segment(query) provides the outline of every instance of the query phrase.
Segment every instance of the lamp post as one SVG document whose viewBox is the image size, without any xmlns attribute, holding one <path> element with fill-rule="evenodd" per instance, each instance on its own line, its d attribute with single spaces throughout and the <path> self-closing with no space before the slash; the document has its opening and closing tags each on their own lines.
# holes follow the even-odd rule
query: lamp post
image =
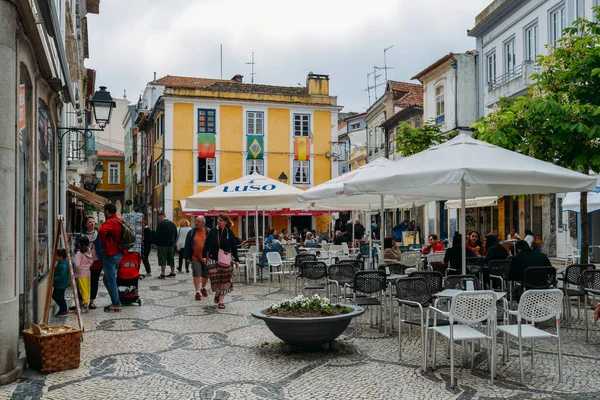
<svg viewBox="0 0 600 400">
<path fill-rule="evenodd" d="M 84 182 L 84 188 L 89 191 L 93 193 L 95 193 L 97 189 L 101 184 L 104 176 L 105 170 L 104 166 L 103 166 L 102 162 L 97 162 L 97 163 L 94 169 L 94 177 L 95 178 L 90 181 Z"/>
<path fill-rule="evenodd" d="M 279 175 L 278 180 L 281 182 L 285 184 L 287 184 L 288 180 L 288 176 L 283 172 Z"/>
</svg>

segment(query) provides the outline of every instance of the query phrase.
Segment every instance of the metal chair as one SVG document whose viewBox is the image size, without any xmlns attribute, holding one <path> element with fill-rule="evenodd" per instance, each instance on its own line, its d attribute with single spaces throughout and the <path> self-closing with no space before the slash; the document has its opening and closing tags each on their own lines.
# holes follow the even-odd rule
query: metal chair
<svg viewBox="0 0 600 400">
<path fill-rule="evenodd" d="M 285 264 L 282 259 L 278 251 L 273 251 L 266 254 L 267 258 L 269 278 L 269 292 L 270 294 L 272 278 L 274 275 L 279 276 L 282 278 L 286 275 L 291 275 L 292 273 L 291 268 L 289 271 L 285 271 Z M 277 271 L 274 271 L 274 268 L 277 268 Z M 291 280 L 290 282 L 290 290 L 291 288 Z M 282 290 L 283 288 L 283 280 L 282 283 Z"/>
<path fill-rule="evenodd" d="M 351 301 L 358 306 L 368 308 L 373 306 L 377 306 L 383 309 L 384 317 L 380 320 L 384 321 L 387 319 L 387 315 L 384 298 L 387 287 L 386 276 L 384 271 L 374 270 L 369 271 L 359 271 L 355 273 L 354 279 L 352 287 L 354 294 Z M 354 318 L 355 326 L 355 330 L 358 334 L 358 323 L 357 318 Z M 364 294 L 368 297 L 358 297 L 357 294 Z M 387 334 L 387 328 L 384 323 L 384 333 Z M 371 327 L 372 325 L 372 310 L 371 312 Z"/>
<path fill-rule="evenodd" d="M 487 267 L 489 271 L 489 284 L 490 290 L 494 290 L 494 286 L 493 282 L 496 281 L 500 282 L 500 291 L 505 293 L 505 280 L 507 280 L 508 274 L 510 267 L 510 260 L 493 260 L 488 263 Z"/>
<path fill-rule="evenodd" d="M 534 362 L 534 339 L 557 338 L 558 354 L 559 376 L 559 382 L 562 382 L 562 352 L 560 336 L 560 317 L 562 309 L 563 297 L 563 292 L 558 289 L 547 289 L 543 290 L 529 290 L 524 292 L 521 296 L 517 311 L 513 311 L 509 310 L 507 300 L 503 298 L 505 305 L 505 324 L 496 328 L 504 334 L 503 347 L 504 361 L 508 361 L 510 349 L 509 341 L 506 335 L 512 336 L 518 338 L 521 383 L 523 383 L 524 374 L 523 369 L 523 361 L 522 357 L 523 351 L 522 345 L 523 339 L 531 339 L 531 365 L 533 368 Z M 555 317 L 556 323 L 556 334 L 552 334 L 541 329 L 535 328 L 534 323 L 551 319 Z M 507 325 L 509 316 L 516 316 L 517 320 L 517 325 Z M 520 322 L 522 321 L 531 322 L 531 324 Z"/>
<path fill-rule="evenodd" d="M 435 333 L 447 338 L 450 344 L 450 385 L 454 389 L 454 341 L 462 342 L 486 339 L 490 341 L 488 348 L 488 365 L 491 375 L 491 384 L 494 384 L 495 370 L 496 336 L 495 332 L 496 314 L 496 294 L 492 291 L 466 291 L 457 293 L 452 299 L 450 309 L 447 313 L 432 306 L 428 308 L 434 312 L 434 317 L 432 329 L 433 333 L 432 368 L 435 369 L 436 351 L 436 342 Z M 444 326 L 437 325 L 437 313 L 448 318 L 448 325 Z M 471 326 L 486 321 L 487 334 L 476 329 Z M 471 345 L 471 367 L 474 368 L 474 346 Z"/>
<path fill-rule="evenodd" d="M 443 280 L 443 276 L 440 272 L 432 271 L 419 271 L 413 272 L 408 277 L 417 277 L 425 279 L 428 285 L 430 293 L 433 294 L 440 292 L 444 289 Z"/>
<path fill-rule="evenodd" d="M 385 271 L 387 267 L 388 269 L 389 267 L 390 274 L 399 275 L 404 275 L 407 273 L 405 272 L 408 267 L 405 266 L 400 263 L 391 263 L 389 264 L 380 264 L 378 268 L 380 270 Z"/>
<path fill-rule="evenodd" d="M 400 253 L 409 251 L 409 246 L 398 246 L 398 251 L 399 249 Z"/>
<path fill-rule="evenodd" d="M 423 277 L 411 277 L 405 278 L 401 278 L 396 281 L 396 291 L 397 295 L 395 300 L 398 302 L 398 316 L 399 320 L 398 343 L 398 354 L 399 360 L 401 360 L 402 350 L 402 331 L 403 323 L 408 324 L 409 328 L 409 340 L 411 335 L 410 325 L 419 326 L 421 331 L 422 370 L 426 371 L 426 354 L 427 332 L 428 307 L 432 301 L 432 297 L 430 292 L 428 283 Z M 419 320 L 412 319 L 412 310 L 419 309 Z M 408 318 L 405 307 L 409 308 Z M 404 318 L 402 318 L 402 311 L 404 311 Z"/>
<path fill-rule="evenodd" d="M 306 261 L 317 261 L 317 258 L 315 254 L 305 253 L 301 253 L 296 255 L 294 259 L 294 267 L 296 275 L 296 277 L 299 273 L 301 264 Z M 295 285 L 295 295 L 297 295 L 297 280 L 296 278 Z"/>
<path fill-rule="evenodd" d="M 474 288 L 478 288 L 478 278 L 474 275 L 467 274 L 465 275 L 450 275 L 445 278 L 445 284 L 444 282 L 445 289 L 463 290 L 466 286 L 466 282 L 470 281 L 473 282 Z"/>
<path fill-rule="evenodd" d="M 542 267 L 529 267 L 524 270 L 522 283 L 524 291 L 532 289 L 544 289 L 555 288 L 557 283 L 556 276 L 556 269 L 553 267 L 544 266 Z"/>
<path fill-rule="evenodd" d="M 444 252 L 440 251 L 440 252 L 428 254 L 427 257 L 427 263 L 431 268 L 432 263 L 436 262 L 439 263 L 444 261 L 445 255 L 445 250 Z"/>
<path fill-rule="evenodd" d="M 320 261 L 303 261 L 300 267 L 300 270 L 297 276 L 296 283 L 298 279 L 313 281 L 321 281 L 327 277 L 327 266 L 324 262 Z M 305 290 L 327 290 L 328 287 L 325 281 L 321 283 L 309 284 L 303 285 L 302 290 L 303 294 Z"/>
<path fill-rule="evenodd" d="M 338 304 L 340 303 L 340 287 L 342 287 L 344 292 L 343 299 L 347 299 L 346 290 L 353 282 L 355 273 L 360 270 L 355 265 L 347 263 L 341 263 L 339 264 L 334 264 L 328 267 L 327 282 L 330 287 L 333 283 L 336 287 L 335 294 L 331 293 L 331 288 L 330 291 L 330 295 L 331 297 L 335 296 Z"/>
<path fill-rule="evenodd" d="M 593 297 L 593 303 L 596 304 L 596 295 L 600 295 L 600 270 L 592 269 L 594 270 L 587 270 L 582 272 L 583 280 L 583 287 L 586 294 L 584 297 L 584 310 L 585 330 L 586 342 L 589 340 L 588 325 L 589 324 L 587 316 L 587 300 L 590 293 Z"/>
<path fill-rule="evenodd" d="M 420 252 L 416 251 L 406 251 L 408 252 L 401 253 L 401 264 L 407 267 L 412 267 L 417 268 L 419 267 L 420 257 L 421 257 Z"/>
<path fill-rule="evenodd" d="M 423 249 L 423 245 L 419 244 L 409 244 L 408 246 L 408 250 L 411 251 L 421 251 Z"/>
<path fill-rule="evenodd" d="M 580 314 L 580 300 L 582 296 L 585 296 L 583 277 L 583 272 L 589 270 L 595 270 L 595 264 L 574 264 L 567 267 L 563 278 L 557 278 L 563 282 L 563 289 L 565 304 L 566 317 L 570 317 L 570 297 L 577 297 L 577 317 L 579 320 Z M 573 285 L 577 288 L 570 288 L 569 285 Z"/>
</svg>

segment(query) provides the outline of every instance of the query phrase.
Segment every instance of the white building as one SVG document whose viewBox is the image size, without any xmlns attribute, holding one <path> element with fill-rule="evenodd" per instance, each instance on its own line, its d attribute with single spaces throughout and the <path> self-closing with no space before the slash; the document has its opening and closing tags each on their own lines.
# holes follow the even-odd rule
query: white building
<svg viewBox="0 0 600 400">
<path fill-rule="evenodd" d="M 471 133 L 470 127 L 475 121 L 477 117 L 477 84 L 476 57 L 473 51 L 463 53 L 450 53 L 442 57 L 421 71 L 412 78 L 420 81 L 423 86 L 423 121 L 436 121 L 443 133 L 458 130 L 462 133 Z M 422 227 L 425 235 L 436 233 L 440 239 L 450 238 L 456 229 L 457 215 L 456 210 L 444 210 L 444 202 L 430 202 L 425 208 L 425 218 L 426 224 Z"/>
<path fill-rule="evenodd" d="M 112 109 L 111 122 L 105 126 L 104 131 L 95 131 L 95 142 L 117 149 L 124 152 L 125 150 L 125 134 L 122 122 L 127 112 L 127 107 L 130 102 L 126 99 L 113 98 L 116 104 L 116 108 Z"/>
<path fill-rule="evenodd" d="M 599 4 L 599 0 L 564 0 L 560 1 L 504 0 L 495 0 L 476 17 L 475 25 L 467 34 L 476 38 L 476 47 L 478 55 L 478 91 L 477 102 L 478 116 L 484 116 L 490 113 L 494 105 L 503 97 L 511 97 L 525 94 L 527 87 L 531 82 L 531 75 L 539 69 L 535 63 L 537 55 L 547 53 L 547 45 L 554 46 L 562 35 L 563 29 L 572 25 L 574 20 L 581 18 L 593 19 L 592 7 Z M 556 248 L 556 256 L 564 258 L 568 244 L 576 247 L 577 243 L 576 236 L 577 224 L 573 215 L 563 212 L 560 206 L 565 194 L 558 194 L 555 202 L 551 201 L 555 196 L 549 197 L 531 205 L 532 213 L 530 225 L 522 215 L 527 213 L 528 207 L 519 199 L 518 210 L 523 211 L 518 213 L 519 217 L 514 223 L 517 229 L 532 226 L 534 234 L 543 236 L 542 250 L 553 256 Z M 514 215 L 515 207 L 511 207 L 511 214 Z"/>
</svg>

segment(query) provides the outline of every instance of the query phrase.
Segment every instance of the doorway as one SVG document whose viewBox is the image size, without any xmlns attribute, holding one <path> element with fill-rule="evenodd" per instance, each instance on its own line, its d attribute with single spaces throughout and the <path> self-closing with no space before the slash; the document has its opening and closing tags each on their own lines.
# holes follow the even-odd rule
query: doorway
<svg viewBox="0 0 600 400">
<path fill-rule="evenodd" d="M 316 228 L 313 228 L 312 223 L 312 217 L 310 216 L 292 216 L 291 219 L 291 223 L 292 229 L 293 231 L 293 227 L 297 227 L 299 232 L 301 232 L 306 228 L 310 231 Z"/>
</svg>

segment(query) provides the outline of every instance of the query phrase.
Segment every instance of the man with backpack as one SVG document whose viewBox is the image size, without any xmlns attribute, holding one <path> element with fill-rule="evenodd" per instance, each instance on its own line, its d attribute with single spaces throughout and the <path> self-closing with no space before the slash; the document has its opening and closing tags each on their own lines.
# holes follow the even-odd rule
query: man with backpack
<svg viewBox="0 0 600 400">
<path fill-rule="evenodd" d="M 122 257 L 123 249 L 119 244 L 122 239 L 124 222 L 116 214 L 117 210 L 115 205 L 111 203 L 107 203 L 104 207 L 104 212 L 106 219 L 99 229 L 99 237 L 102 244 L 102 256 L 104 275 L 103 281 L 111 299 L 112 305 L 104 307 L 104 312 L 121 312 L 122 309 L 116 279 L 118 270 Z"/>
<path fill-rule="evenodd" d="M 155 237 L 155 243 L 157 246 L 157 252 L 159 265 L 161 269 L 161 275 L 159 275 L 158 279 L 164 279 L 167 277 L 175 277 L 174 247 L 177 240 L 177 227 L 174 222 L 170 221 L 166 216 L 165 213 L 158 213 L 158 221 Z M 167 265 L 170 265 L 171 271 L 169 275 L 165 275 Z"/>
</svg>

